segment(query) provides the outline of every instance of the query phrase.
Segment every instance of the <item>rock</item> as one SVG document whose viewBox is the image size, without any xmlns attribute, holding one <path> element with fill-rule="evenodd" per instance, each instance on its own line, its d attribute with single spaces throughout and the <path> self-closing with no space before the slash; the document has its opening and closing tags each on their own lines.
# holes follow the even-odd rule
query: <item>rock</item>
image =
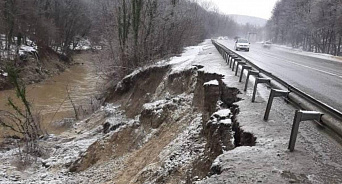
<svg viewBox="0 0 342 184">
<path fill-rule="evenodd" d="M 103 124 L 103 133 L 106 134 L 108 133 L 110 129 L 109 129 L 111 125 L 109 122 L 107 122 Z"/>
<path fill-rule="evenodd" d="M 50 163 L 46 162 L 47 161 L 42 161 L 42 166 L 46 168 L 49 168 L 50 167 Z"/>
<path fill-rule="evenodd" d="M 110 131 L 114 131 L 120 127 L 124 125 L 124 123 L 115 123 L 113 126 L 111 123 L 107 122 L 104 124 L 103 125 L 103 133 L 106 134 L 110 132 Z"/>
<path fill-rule="evenodd" d="M 123 125 L 125 124 L 123 123 L 119 123 L 114 125 L 110 128 L 110 131 L 114 131 Z"/>
<path fill-rule="evenodd" d="M 41 177 L 41 179 L 45 179 L 47 176 L 47 174 L 42 174 Z"/>
<path fill-rule="evenodd" d="M 213 175 L 218 174 L 218 175 L 222 173 L 222 169 L 220 165 L 218 164 L 214 164 L 211 168 L 210 175 Z"/>
</svg>

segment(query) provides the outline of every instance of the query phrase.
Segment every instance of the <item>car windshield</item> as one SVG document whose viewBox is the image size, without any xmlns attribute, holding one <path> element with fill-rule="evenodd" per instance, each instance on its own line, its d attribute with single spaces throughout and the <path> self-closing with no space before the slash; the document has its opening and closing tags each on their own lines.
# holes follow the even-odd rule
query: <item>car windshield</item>
<svg viewBox="0 0 342 184">
<path fill-rule="evenodd" d="M 236 42 L 241 43 L 248 43 L 248 41 L 244 39 L 240 39 Z"/>
</svg>

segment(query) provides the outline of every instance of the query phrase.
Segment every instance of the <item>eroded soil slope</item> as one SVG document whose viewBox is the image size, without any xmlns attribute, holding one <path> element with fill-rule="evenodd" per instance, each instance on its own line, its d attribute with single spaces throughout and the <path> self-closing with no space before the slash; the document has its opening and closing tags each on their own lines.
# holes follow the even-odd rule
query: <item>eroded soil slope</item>
<svg viewBox="0 0 342 184">
<path fill-rule="evenodd" d="M 141 69 L 124 78 L 109 95 L 106 101 L 106 105 L 88 118 L 73 125 L 73 130 L 58 136 L 50 136 L 43 139 L 41 144 L 47 151 L 45 158 L 39 158 L 32 168 L 17 172 L 16 166 L 9 160 L 4 159 L 10 154 L 17 154 L 15 149 L 4 150 L 0 158 L 5 163 L 0 175 L 6 176 L 2 181 L 20 181 L 28 183 L 50 182 L 55 183 L 123 183 L 192 183 L 221 171 L 211 167 L 214 160 L 225 151 L 231 150 L 238 146 L 254 146 L 256 139 L 253 135 L 240 129 L 236 116 L 240 109 L 234 103 L 240 100 L 237 96 L 240 90 L 226 86 L 222 81 L 223 76 L 213 73 L 208 73 L 202 70 L 202 66 L 192 66 L 193 61 L 204 46 L 200 46 L 189 49 L 200 49 L 196 52 L 167 62 Z"/>
<path fill-rule="evenodd" d="M 162 65 L 148 68 L 126 78 L 118 84 L 116 90 L 107 101 L 118 105 L 128 117 L 137 120 L 132 124 L 125 127 L 120 122 L 105 122 L 105 133 L 114 132 L 105 139 L 97 141 L 89 147 L 85 155 L 75 162 L 69 170 L 79 172 L 112 160 L 122 160 L 122 169 L 118 169 L 116 174 L 111 174 L 110 182 L 123 183 L 173 183 L 190 182 L 207 176 L 212 162 L 223 150 L 233 149 L 231 128 L 233 115 L 230 110 L 235 108 L 232 104 L 236 99 L 237 90 L 232 88 L 229 93 L 221 91 L 227 91 L 226 87 L 223 87 L 220 75 L 208 74 L 201 71 L 199 66 L 192 67 L 179 73 L 174 73 L 171 65 Z M 211 115 L 220 108 L 226 109 L 217 114 Z"/>
</svg>

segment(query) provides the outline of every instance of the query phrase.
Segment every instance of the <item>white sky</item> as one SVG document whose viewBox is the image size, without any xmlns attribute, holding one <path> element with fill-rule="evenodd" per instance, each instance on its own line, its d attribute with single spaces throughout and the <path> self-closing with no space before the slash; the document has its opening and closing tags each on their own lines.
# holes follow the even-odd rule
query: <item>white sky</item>
<svg viewBox="0 0 342 184">
<path fill-rule="evenodd" d="M 203 1 L 213 2 L 217 7 L 221 13 L 228 14 L 235 14 L 253 16 L 268 19 L 271 17 L 273 8 L 275 4 L 278 0 L 205 0 Z"/>
</svg>

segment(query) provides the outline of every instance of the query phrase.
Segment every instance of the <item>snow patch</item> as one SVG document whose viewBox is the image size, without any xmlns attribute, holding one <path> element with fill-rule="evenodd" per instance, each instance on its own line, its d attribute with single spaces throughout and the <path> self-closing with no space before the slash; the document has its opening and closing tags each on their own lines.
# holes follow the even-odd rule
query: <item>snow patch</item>
<svg viewBox="0 0 342 184">
<path fill-rule="evenodd" d="M 226 125 L 232 125 L 232 120 L 230 119 L 223 119 L 225 120 L 220 120 L 219 123 Z"/>
<path fill-rule="evenodd" d="M 0 70 L 0 76 L 3 75 L 1 76 L 7 77 L 8 75 L 8 73 L 1 69 Z"/>
<path fill-rule="evenodd" d="M 37 52 L 37 47 L 35 46 L 30 46 L 22 45 L 21 47 L 20 45 L 19 54 L 20 56 L 25 55 L 29 53 L 31 54 L 35 54 L 39 52 Z"/>
<path fill-rule="evenodd" d="M 208 82 L 204 83 L 204 86 L 208 86 L 212 85 L 217 86 L 219 85 L 219 82 L 215 79 L 216 80 L 212 80 Z"/>
<path fill-rule="evenodd" d="M 200 46 L 195 46 L 187 47 L 183 53 L 178 57 L 172 57 L 168 63 L 172 65 L 173 65 L 171 74 L 179 73 L 183 71 L 188 70 L 195 67 L 196 66 L 193 66 L 195 59 L 200 52 L 203 51 L 203 45 L 198 45 Z"/>
<path fill-rule="evenodd" d="M 168 104 L 170 104 L 170 101 L 164 100 L 158 100 L 160 101 L 156 101 L 151 103 L 145 103 L 143 106 L 144 109 L 149 110 L 157 110 L 161 109 L 167 105 Z"/>
<path fill-rule="evenodd" d="M 231 110 L 229 109 L 222 109 L 220 110 L 219 110 L 212 115 L 217 116 L 222 118 L 223 117 L 229 117 L 231 114 Z"/>
</svg>

